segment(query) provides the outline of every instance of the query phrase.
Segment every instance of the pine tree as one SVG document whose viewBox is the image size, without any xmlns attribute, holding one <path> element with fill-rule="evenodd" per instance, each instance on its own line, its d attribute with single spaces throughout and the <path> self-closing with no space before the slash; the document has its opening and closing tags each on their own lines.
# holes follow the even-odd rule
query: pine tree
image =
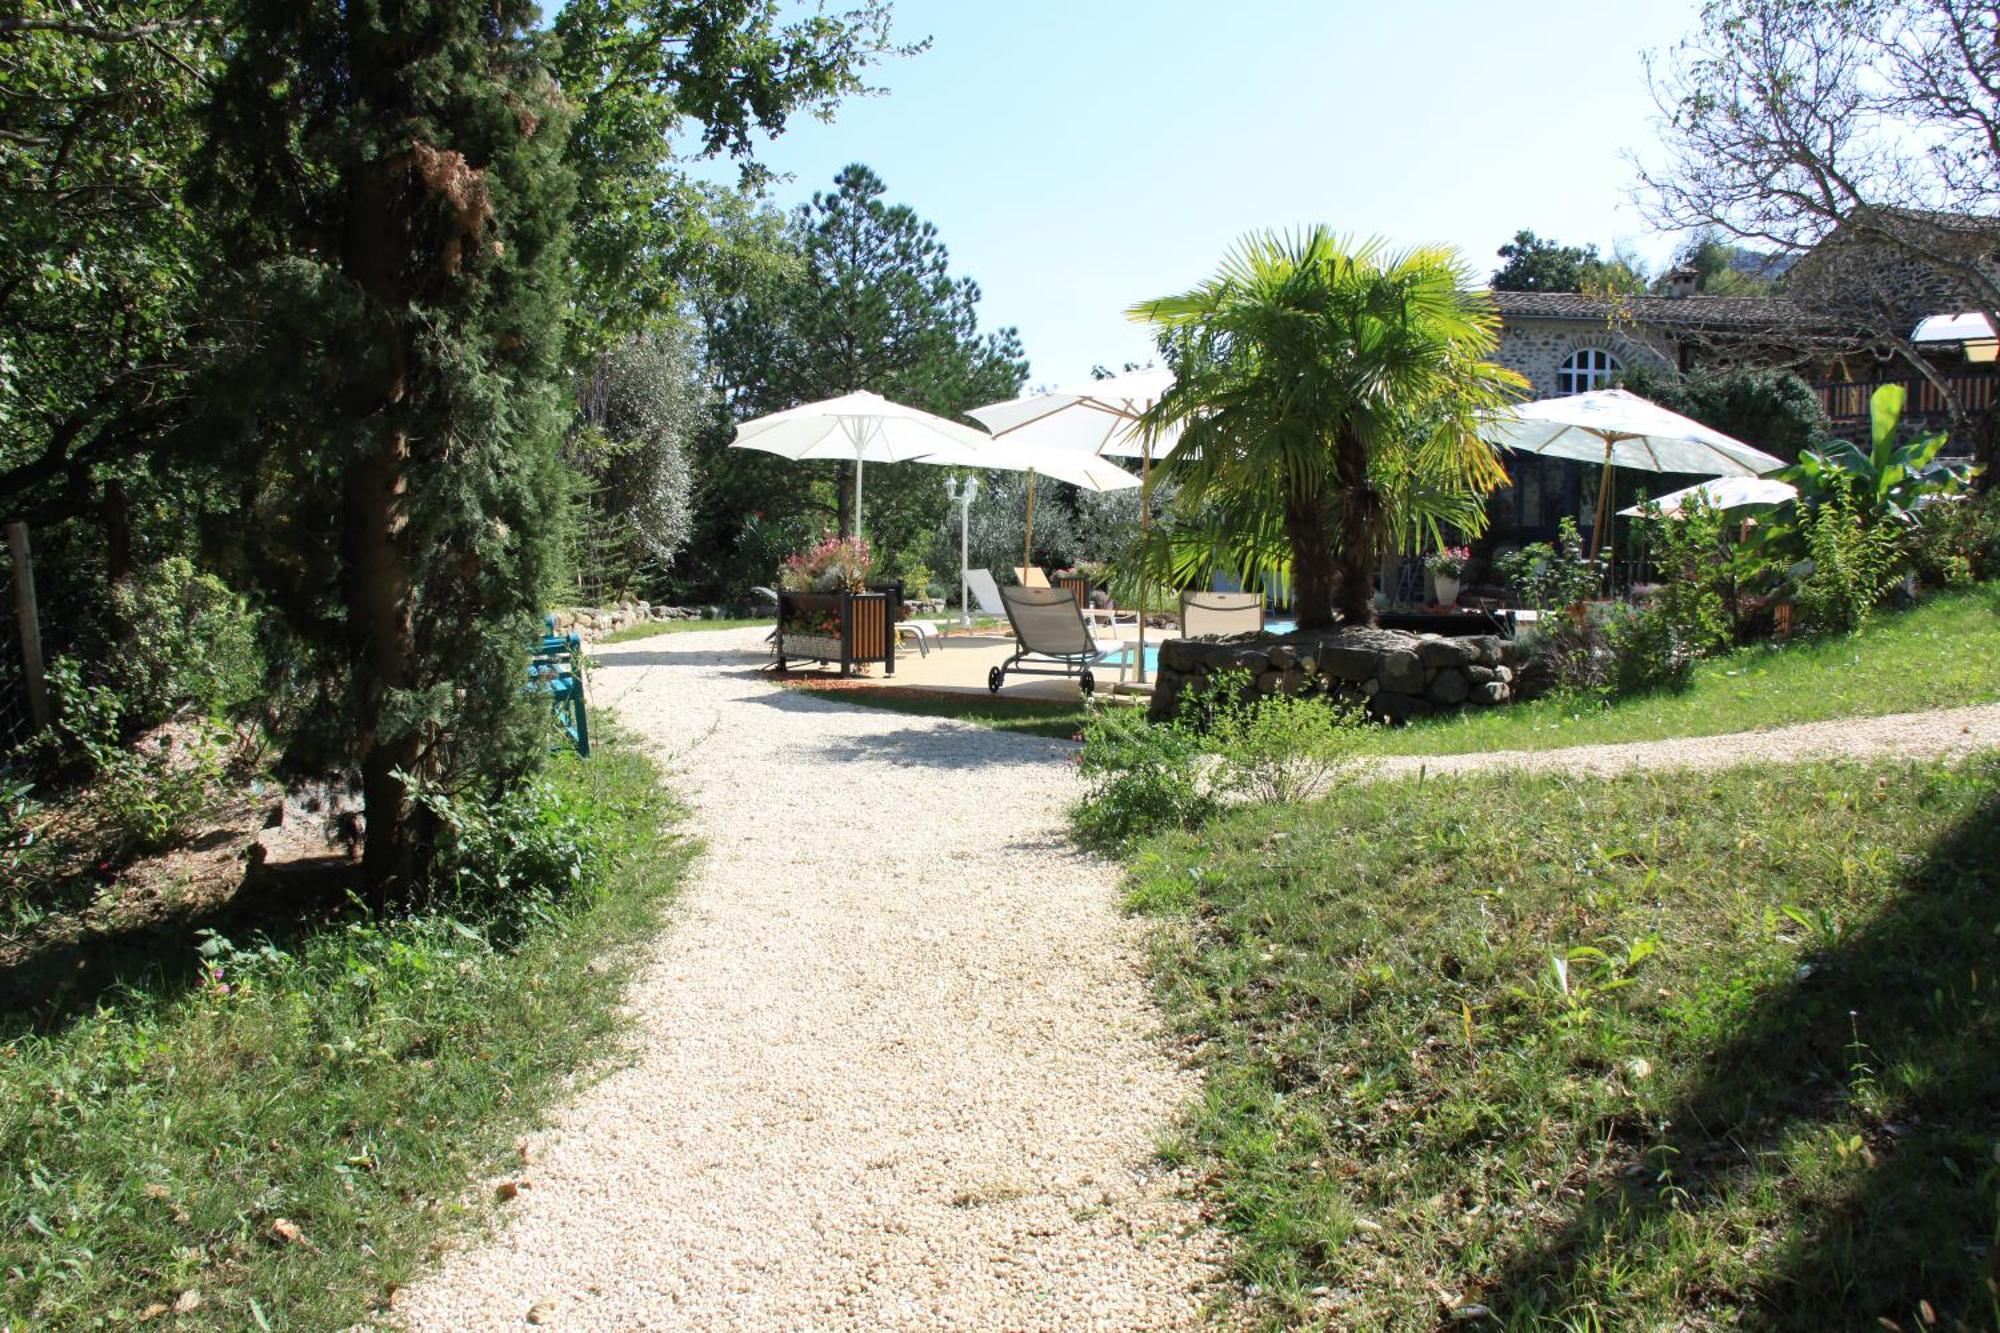
<svg viewBox="0 0 2000 1333">
<path fill-rule="evenodd" d="M 786 233 L 799 263 L 755 283 L 710 314 L 710 351 L 731 409 L 738 419 L 863 389 L 948 417 L 1015 393 L 1026 377 L 1027 365 L 1014 328 L 981 334 L 978 321 L 979 287 L 969 278 L 952 276 L 949 253 L 930 224 L 905 205 L 885 202 L 886 185 L 868 168 L 855 163 L 840 171 L 833 188 L 794 211 Z M 810 475 L 796 465 L 737 454 L 711 456 L 708 522 L 718 543 L 740 528 L 743 509 L 806 509 Z M 890 465 L 868 471 L 871 533 L 880 552 L 919 542 L 927 546 L 930 526 L 944 507 L 944 473 L 935 467 Z M 852 464 L 839 464 L 828 507 L 842 532 L 851 528 Z"/>
<path fill-rule="evenodd" d="M 560 93 L 533 55 L 534 6 L 515 0 L 353 0 L 337 7 L 284 0 L 241 0 L 231 28 L 240 35 L 218 95 L 207 188 L 240 201 L 247 223 L 231 240 L 243 282 L 238 347 L 216 396 L 241 474 L 253 561 L 285 626 L 278 663 L 285 761 L 300 772 L 358 772 L 366 811 L 365 876 L 377 902 L 408 894 L 420 881 L 434 839 L 411 785 L 502 781 L 529 766 L 545 740 L 522 688 L 524 649 L 545 599 L 562 508 L 557 454 L 563 419 L 556 379 L 564 316 L 563 244 L 572 192 Z"/>
</svg>

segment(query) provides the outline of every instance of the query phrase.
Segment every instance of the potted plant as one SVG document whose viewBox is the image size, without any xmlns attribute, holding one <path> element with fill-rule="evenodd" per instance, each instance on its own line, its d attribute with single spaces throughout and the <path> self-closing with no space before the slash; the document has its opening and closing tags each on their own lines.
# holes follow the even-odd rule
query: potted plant
<svg viewBox="0 0 2000 1333">
<path fill-rule="evenodd" d="M 1456 605 L 1461 589 L 1461 581 L 1471 559 L 1470 548 L 1463 546 L 1446 546 L 1426 556 L 1425 564 L 1434 579 L 1438 603 L 1449 607 Z"/>
<path fill-rule="evenodd" d="M 779 572 L 778 652 L 781 669 L 793 658 L 837 663 L 843 675 L 850 674 L 856 665 L 880 661 L 893 675 L 895 632 L 890 618 L 892 595 L 866 590 L 874 559 L 865 539 L 827 536 L 809 549 L 787 558 Z"/>
</svg>

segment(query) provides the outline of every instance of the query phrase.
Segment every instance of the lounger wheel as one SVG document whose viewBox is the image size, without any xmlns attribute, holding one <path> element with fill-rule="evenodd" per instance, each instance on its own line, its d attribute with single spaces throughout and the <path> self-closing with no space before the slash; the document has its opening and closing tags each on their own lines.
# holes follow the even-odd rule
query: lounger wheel
<svg viewBox="0 0 2000 1333">
<path fill-rule="evenodd" d="M 1092 696 L 1094 692 L 1094 675 L 1088 670 L 1081 672 L 1080 683 L 1081 694 L 1086 698 Z"/>
<path fill-rule="evenodd" d="M 1004 678 L 1003 669 L 997 666 L 990 669 L 987 681 L 989 692 L 997 693 L 1001 688 Z"/>
</svg>

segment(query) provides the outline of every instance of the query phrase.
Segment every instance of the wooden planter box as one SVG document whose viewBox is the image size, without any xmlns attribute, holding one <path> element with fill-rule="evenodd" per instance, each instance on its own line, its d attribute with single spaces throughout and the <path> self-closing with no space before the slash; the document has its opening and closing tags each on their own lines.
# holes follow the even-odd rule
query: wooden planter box
<svg viewBox="0 0 2000 1333">
<path fill-rule="evenodd" d="M 882 662 L 886 675 L 894 675 L 896 598 L 893 593 L 869 592 L 794 593 L 779 592 L 777 649 L 779 670 L 789 669 L 790 661 L 818 661 L 838 666 L 843 676 L 850 675 L 857 664 Z"/>
<path fill-rule="evenodd" d="M 1090 589 L 1088 580 L 1082 576 L 1058 575 L 1055 581 L 1056 585 L 1069 591 L 1075 599 L 1080 610 L 1087 609 Z"/>
</svg>

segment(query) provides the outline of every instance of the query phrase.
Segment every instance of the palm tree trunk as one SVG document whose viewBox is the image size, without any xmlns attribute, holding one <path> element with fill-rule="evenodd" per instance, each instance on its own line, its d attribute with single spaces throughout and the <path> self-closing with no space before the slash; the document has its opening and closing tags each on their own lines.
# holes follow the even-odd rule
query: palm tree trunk
<svg viewBox="0 0 2000 1333">
<path fill-rule="evenodd" d="M 1382 504 L 1368 477 L 1368 452 L 1365 442 L 1350 428 L 1341 429 L 1335 445 L 1336 483 L 1341 506 L 1339 544 L 1339 610 L 1345 624 L 1372 625 L 1375 621 L 1373 573 L 1382 521 Z"/>
<path fill-rule="evenodd" d="M 1330 628 L 1334 622 L 1334 591 L 1338 572 L 1329 519 L 1323 496 L 1316 494 L 1294 494 L 1288 497 L 1284 518 L 1286 537 L 1292 553 L 1293 605 L 1300 629 Z"/>
</svg>

